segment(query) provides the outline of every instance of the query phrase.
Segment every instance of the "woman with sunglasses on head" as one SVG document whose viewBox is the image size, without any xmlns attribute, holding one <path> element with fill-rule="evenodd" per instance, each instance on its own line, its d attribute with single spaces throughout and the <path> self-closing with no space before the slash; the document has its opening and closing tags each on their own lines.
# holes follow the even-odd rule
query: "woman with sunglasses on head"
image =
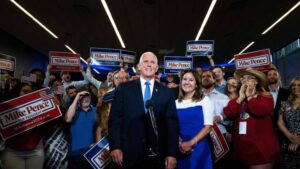
<svg viewBox="0 0 300 169">
<path fill-rule="evenodd" d="M 207 169 L 212 169 L 212 159 L 209 145 L 206 137 L 209 133 L 213 124 L 213 106 L 209 98 L 203 95 L 200 82 L 199 75 L 191 70 L 186 70 L 181 73 L 181 79 L 179 89 L 179 96 L 176 101 L 176 105 L 178 116 L 180 133 L 179 144 L 179 149 L 181 153 L 178 160 L 178 169 L 196 169 L 200 168 Z"/>
<path fill-rule="evenodd" d="M 272 95 L 264 90 L 268 83 L 266 76 L 264 73 L 254 69 L 248 69 L 241 72 L 237 72 L 236 75 L 237 79 L 240 79 L 242 85 L 239 91 L 239 96 L 229 102 L 227 107 L 224 108 L 224 115 L 235 120 L 233 137 L 233 156 L 251 169 L 272 169 L 274 163 L 278 158 L 280 153 L 278 141 L 276 137 L 271 117 L 274 112 L 274 106 Z"/>
</svg>

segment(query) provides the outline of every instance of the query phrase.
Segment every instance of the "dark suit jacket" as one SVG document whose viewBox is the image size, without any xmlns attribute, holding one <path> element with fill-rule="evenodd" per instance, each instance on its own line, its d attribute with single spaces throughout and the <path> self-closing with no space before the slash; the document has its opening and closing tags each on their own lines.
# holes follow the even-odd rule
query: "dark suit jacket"
<svg viewBox="0 0 300 169">
<path fill-rule="evenodd" d="M 287 89 L 283 88 L 279 88 L 278 96 L 276 101 L 274 110 L 274 114 L 272 118 L 274 126 L 277 126 L 277 123 L 279 115 L 279 110 L 281 106 L 281 102 L 284 101 L 286 101 L 287 100 L 289 95 L 290 95 L 290 91 Z"/>
<path fill-rule="evenodd" d="M 121 149 L 123 153 L 123 162 L 124 168 L 130 168 L 144 161 L 146 148 L 147 134 L 145 127 L 145 117 L 149 116 L 149 114 L 145 114 L 144 109 L 144 105 L 140 79 L 121 84 L 116 90 L 116 96 L 112 104 L 109 119 L 109 135 L 108 135 L 110 150 Z M 171 156 L 176 157 L 178 150 L 178 142 L 179 134 L 177 113 L 173 93 L 171 90 L 155 81 L 151 100 L 152 101 L 157 123 L 159 138 L 159 145 L 161 158 L 165 158 L 167 156 Z"/>
</svg>

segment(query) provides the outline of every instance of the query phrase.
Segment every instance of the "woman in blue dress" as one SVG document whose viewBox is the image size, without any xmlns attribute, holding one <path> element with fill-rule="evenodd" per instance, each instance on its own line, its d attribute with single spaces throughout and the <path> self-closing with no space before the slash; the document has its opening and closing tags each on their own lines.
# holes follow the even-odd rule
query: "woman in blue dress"
<svg viewBox="0 0 300 169">
<path fill-rule="evenodd" d="M 179 119 L 180 137 L 179 147 L 181 154 L 178 160 L 178 169 L 212 169 L 212 157 L 209 145 L 206 137 L 209 133 L 213 124 L 213 106 L 209 98 L 203 95 L 200 82 L 199 75 L 195 72 L 191 70 L 184 70 L 181 75 L 181 79 L 179 91 L 179 96 L 176 101 L 176 105 Z"/>
</svg>

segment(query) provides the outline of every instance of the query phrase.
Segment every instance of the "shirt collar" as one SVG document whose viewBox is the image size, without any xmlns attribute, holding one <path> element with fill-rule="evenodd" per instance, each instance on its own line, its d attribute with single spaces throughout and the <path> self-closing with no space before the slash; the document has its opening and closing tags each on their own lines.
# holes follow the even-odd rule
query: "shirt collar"
<svg viewBox="0 0 300 169">
<path fill-rule="evenodd" d="M 226 84 L 226 80 L 223 79 L 220 84 L 216 83 L 214 83 L 218 86 L 225 86 Z"/>
<path fill-rule="evenodd" d="M 146 81 L 144 78 L 140 77 L 141 86 L 142 85 L 144 85 Z M 153 86 L 154 84 L 154 78 L 149 81 L 150 82 L 150 86 Z"/>
<path fill-rule="evenodd" d="M 279 88 L 279 84 L 278 87 L 276 89 L 272 89 L 269 87 L 268 87 L 270 92 L 278 92 L 280 87 Z"/>
<path fill-rule="evenodd" d="M 218 94 L 217 90 L 214 88 L 211 92 L 207 93 L 204 92 L 205 96 L 206 95 Z"/>
</svg>

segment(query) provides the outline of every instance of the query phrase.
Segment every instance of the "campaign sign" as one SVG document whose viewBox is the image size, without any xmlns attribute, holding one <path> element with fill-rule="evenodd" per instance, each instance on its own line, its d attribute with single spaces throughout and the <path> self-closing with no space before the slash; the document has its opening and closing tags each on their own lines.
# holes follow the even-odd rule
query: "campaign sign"
<svg viewBox="0 0 300 169">
<path fill-rule="evenodd" d="M 50 53 L 49 51 L 49 59 L 50 65 L 52 65 L 51 71 L 80 71 L 81 67 L 80 58 L 80 54 L 76 54 L 65 52 L 55 52 L 51 51 Z"/>
<path fill-rule="evenodd" d="M 46 100 L 42 100 L 40 97 L 40 93 L 49 89 L 45 88 L 40 90 L 39 90 L 2 103 L 0 103 L 0 133 L 3 139 L 9 138 L 34 128 L 59 117 L 62 115 L 59 108 L 52 99 Z"/>
<path fill-rule="evenodd" d="M 235 55 L 235 61 L 236 71 L 242 71 L 248 68 L 254 68 L 261 71 L 270 69 L 272 66 L 271 56 L 270 51 L 269 49 L 266 49 L 262 50 L 251 52 L 240 54 Z"/>
<path fill-rule="evenodd" d="M 214 162 L 216 162 L 222 158 L 228 151 L 229 153 L 229 147 L 224 137 L 220 131 L 217 125 L 215 124 L 214 124 L 210 133 L 210 137 L 212 141 L 213 145 L 213 154 Z"/>
<path fill-rule="evenodd" d="M 104 137 L 96 144 L 84 154 L 84 156 L 94 169 L 103 169 L 107 166 L 111 164 L 112 160 L 110 156 L 110 154 L 108 140 Z"/>
<path fill-rule="evenodd" d="M 128 67 L 133 67 L 135 62 L 136 53 L 131 51 L 121 50 L 120 51 L 120 55 L 121 61 L 123 58 L 124 63 L 128 65 Z"/>
<path fill-rule="evenodd" d="M 11 75 L 12 76 L 14 76 L 14 73 L 16 65 L 16 58 L 5 54 L 0 53 L 0 74 L 5 74 L 7 73 Z"/>
<path fill-rule="evenodd" d="M 90 48 L 90 56 L 92 59 L 92 63 L 93 65 L 110 66 L 120 66 L 120 51 L 119 49 L 115 49 L 97 48 L 92 48 L 94 47 Z"/>
<path fill-rule="evenodd" d="M 214 41 L 212 40 L 201 40 L 197 41 L 187 41 L 186 46 L 186 55 L 187 57 L 198 56 L 208 56 L 208 55 L 212 56 L 214 53 Z"/>
<path fill-rule="evenodd" d="M 180 56 L 165 56 L 164 61 L 164 66 L 166 75 L 167 74 L 175 74 L 180 71 L 187 69 L 192 69 L 193 65 L 193 58 L 184 57 Z"/>
</svg>

